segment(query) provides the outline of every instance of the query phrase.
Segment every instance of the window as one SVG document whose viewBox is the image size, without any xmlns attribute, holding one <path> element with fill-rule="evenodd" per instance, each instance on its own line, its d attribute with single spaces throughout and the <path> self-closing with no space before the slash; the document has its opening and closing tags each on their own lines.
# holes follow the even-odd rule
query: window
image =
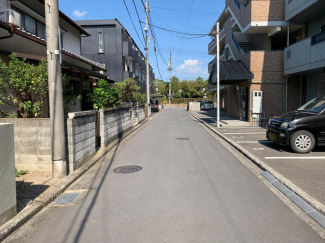
<svg viewBox="0 0 325 243">
<path fill-rule="evenodd" d="M 322 25 L 320 31 L 321 33 L 325 32 L 325 25 Z"/>
<path fill-rule="evenodd" d="M 42 38 L 45 39 L 46 36 L 45 31 L 45 25 L 42 23 L 38 21 L 37 22 L 37 35 Z"/>
<path fill-rule="evenodd" d="M 103 33 L 101 32 L 99 32 L 98 35 L 99 50 L 99 53 L 104 53 L 103 40 Z"/>
<path fill-rule="evenodd" d="M 31 33 L 36 34 L 36 20 L 33 18 L 27 15 L 25 15 L 25 30 Z"/>
</svg>

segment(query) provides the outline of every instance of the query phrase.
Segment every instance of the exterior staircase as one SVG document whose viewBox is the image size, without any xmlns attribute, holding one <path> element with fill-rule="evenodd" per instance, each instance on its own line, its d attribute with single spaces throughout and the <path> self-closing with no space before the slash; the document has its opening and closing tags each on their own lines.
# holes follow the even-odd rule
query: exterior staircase
<svg viewBox="0 0 325 243">
<path fill-rule="evenodd" d="M 244 53 L 251 52 L 249 51 L 253 50 L 253 48 L 250 42 L 240 42 L 238 43 L 240 47 L 244 52 Z"/>
</svg>

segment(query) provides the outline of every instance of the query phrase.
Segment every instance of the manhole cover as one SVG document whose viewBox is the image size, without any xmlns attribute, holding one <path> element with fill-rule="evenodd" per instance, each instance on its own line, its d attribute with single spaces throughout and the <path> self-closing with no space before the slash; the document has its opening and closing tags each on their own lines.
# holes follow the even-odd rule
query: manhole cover
<svg viewBox="0 0 325 243">
<path fill-rule="evenodd" d="M 189 140 L 189 138 L 175 138 L 178 140 Z"/>
<path fill-rule="evenodd" d="M 119 167 L 115 169 L 114 170 L 115 173 L 132 173 L 137 172 L 143 169 L 142 168 L 141 166 L 131 165 L 127 165 L 129 166 L 125 166 Z"/>
</svg>

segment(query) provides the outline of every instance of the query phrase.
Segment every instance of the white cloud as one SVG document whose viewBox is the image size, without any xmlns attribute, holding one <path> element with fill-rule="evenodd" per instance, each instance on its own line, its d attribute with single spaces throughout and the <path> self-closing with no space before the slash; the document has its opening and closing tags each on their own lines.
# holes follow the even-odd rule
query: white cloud
<svg viewBox="0 0 325 243">
<path fill-rule="evenodd" d="M 183 64 L 182 64 L 178 67 L 175 68 L 176 71 L 180 72 L 196 74 L 207 75 L 209 71 L 201 67 L 203 63 L 202 63 L 197 60 L 187 59 L 189 60 L 185 60 Z"/>
<path fill-rule="evenodd" d="M 74 10 L 73 13 L 74 16 L 80 18 L 80 17 L 84 17 L 88 12 L 86 11 L 82 11 L 82 12 L 78 10 Z"/>
</svg>

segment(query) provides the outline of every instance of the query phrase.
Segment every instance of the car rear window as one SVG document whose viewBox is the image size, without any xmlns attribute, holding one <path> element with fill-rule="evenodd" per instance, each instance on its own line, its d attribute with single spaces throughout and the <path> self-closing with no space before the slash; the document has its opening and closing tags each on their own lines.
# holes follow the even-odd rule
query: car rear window
<svg viewBox="0 0 325 243">
<path fill-rule="evenodd" d="M 209 104 L 213 104 L 213 102 L 211 101 L 206 101 L 205 103 Z"/>
</svg>

